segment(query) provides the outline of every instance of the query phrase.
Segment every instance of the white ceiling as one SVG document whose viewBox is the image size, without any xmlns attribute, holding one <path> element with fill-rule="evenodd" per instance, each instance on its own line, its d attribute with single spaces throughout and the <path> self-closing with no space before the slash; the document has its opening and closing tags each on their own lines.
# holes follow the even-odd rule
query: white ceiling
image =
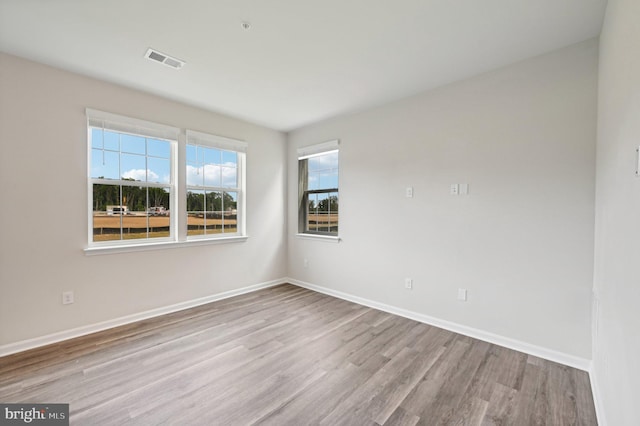
<svg viewBox="0 0 640 426">
<path fill-rule="evenodd" d="M 286 131 L 330 117 L 360 110 L 404 97 L 597 36 L 600 31 L 607 0 L 126 0 L 0 0 L 0 50 L 12 54 L 177 100 L 280 130 Z M 185 67 L 178 71 L 143 58 L 149 46 L 186 61 Z M 253 26 L 247 31 L 242 29 L 241 21 L 249 21 Z"/>
</svg>

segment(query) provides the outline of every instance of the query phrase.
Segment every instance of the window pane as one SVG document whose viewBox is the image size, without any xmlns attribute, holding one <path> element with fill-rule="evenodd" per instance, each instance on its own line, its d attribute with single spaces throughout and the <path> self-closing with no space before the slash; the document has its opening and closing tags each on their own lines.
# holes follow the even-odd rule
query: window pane
<svg viewBox="0 0 640 426">
<path fill-rule="evenodd" d="M 169 237 L 170 233 L 170 215 L 164 204 L 169 205 L 170 201 L 168 190 L 159 188 L 149 188 L 133 186 L 122 186 L 120 190 L 122 195 L 120 204 L 107 205 L 106 216 L 113 226 L 117 221 L 119 228 L 121 225 L 121 240 Z M 149 207 L 149 199 L 153 199 L 155 203 L 163 203 L 152 208 Z"/>
<path fill-rule="evenodd" d="M 338 173 L 336 169 L 335 171 L 323 172 L 319 173 L 318 179 L 319 183 L 319 188 L 323 189 L 338 188 Z"/>
<path fill-rule="evenodd" d="M 237 187 L 237 169 L 233 167 L 221 167 L 222 179 L 222 187 L 233 188 Z"/>
<path fill-rule="evenodd" d="M 196 147 L 195 145 L 187 144 L 186 147 L 186 159 L 187 163 L 195 164 L 197 160 L 196 155 Z"/>
<path fill-rule="evenodd" d="M 186 174 L 187 186 L 204 186 L 204 174 L 202 168 L 198 168 L 195 164 L 190 164 L 188 163 L 186 167 Z"/>
<path fill-rule="evenodd" d="M 313 190 L 320 189 L 320 183 L 319 174 L 316 172 L 311 172 L 311 170 L 308 174 L 308 179 L 307 186 L 309 190 Z"/>
<path fill-rule="evenodd" d="M 221 186 L 221 171 L 219 165 L 206 164 L 204 167 L 204 186 L 213 186 L 217 187 Z"/>
<path fill-rule="evenodd" d="M 198 235 L 204 235 L 205 232 L 206 220 L 204 213 L 204 191 L 196 190 L 187 190 L 187 229 L 188 227 L 187 236 Z"/>
<path fill-rule="evenodd" d="M 215 191 L 206 191 L 205 202 L 205 210 L 208 212 L 219 212 L 221 209 L 221 202 L 220 193 Z"/>
<path fill-rule="evenodd" d="M 91 147 L 93 148 L 97 148 L 102 149 L 103 147 L 103 130 L 101 129 L 95 128 L 91 128 Z"/>
<path fill-rule="evenodd" d="M 202 149 L 204 154 L 204 163 L 207 164 L 220 164 L 221 162 L 221 151 L 217 149 L 203 147 L 199 147 L 199 149 Z"/>
<path fill-rule="evenodd" d="M 148 188 L 148 204 L 149 202 L 148 214 L 149 238 L 165 238 L 170 236 L 170 212 L 169 208 L 170 204 L 170 195 L 168 189 L 158 188 Z"/>
<path fill-rule="evenodd" d="M 104 149 L 115 151 L 120 151 L 120 135 L 117 133 L 109 131 L 104 131 Z"/>
<path fill-rule="evenodd" d="M 144 155 L 146 154 L 146 145 L 144 137 L 136 136 L 125 134 L 121 134 L 121 151 L 123 152 L 139 154 Z"/>
<path fill-rule="evenodd" d="M 222 205 L 222 232 L 227 233 L 234 233 L 238 231 L 237 226 L 237 202 L 238 192 L 224 192 L 223 196 Z"/>
<path fill-rule="evenodd" d="M 186 163 L 187 186 L 192 186 L 237 188 L 238 184 L 238 152 L 222 150 L 214 148 L 197 145 L 191 145 L 187 144 Z"/>
<path fill-rule="evenodd" d="M 308 158 L 309 170 L 308 176 L 309 182 L 308 189 L 312 190 L 317 189 L 323 189 L 338 188 L 338 153 L 336 152 L 331 153 Z"/>
<path fill-rule="evenodd" d="M 204 191 L 200 190 L 187 190 L 187 211 L 204 211 Z"/>
<path fill-rule="evenodd" d="M 111 185 L 93 184 L 93 241 L 108 241 L 121 239 L 121 211 L 113 206 L 120 206 L 120 187 L 116 185 Z"/>
<path fill-rule="evenodd" d="M 146 188 L 142 187 L 130 186 L 122 186 L 122 205 L 127 207 L 127 214 L 134 214 L 134 212 L 141 212 L 143 213 L 147 211 L 147 193 Z"/>
<path fill-rule="evenodd" d="M 91 142 L 92 148 L 109 150 L 114 151 L 119 151 L 119 137 L 117 133 L 110 132 L 108 131 L 104 131 L 100 128 L 91 128 Z"/>
<path fill-rule="evenodd" d="M 324 232 L 337 232 L 338 228 L 338 193 L 322 193 L 320 194 L 310 194 L 309 201 L 308 229 L 311 231 Z"/>
<path fill-rule="evenodd" d="M 307 227 L 306 230 L 314 232 L 318 231 L 318 209 L 319 199 L 318 201 L 319 194 L 309 194 L 308 201 Z"/>
<path fill-rule="evenodd" d="M 148 201 L 149 207 L 148 212 L 153 216 L 164 216 L 168 215 L 170 206 L 170 194 L 168 189 L 164 188 L 148 188 Z"/>
<path fill-rule="evenodd" d="M 93 211 L 102 211 L 106 212 L 109 208 L 109 206 L 117 205 L 121 205 L 120 198 L 120 189 L 119 185 L 113 185 L 93 184 Z"/>
<path fill-rule="evenodd" d="M 205 234 L 219 233 L 222 232 L 222 200 L 221 193 L 216 191 L 206 191 L 206 215 L 205 213 L 206 220 L 206 227 Z"/>
<path fill-rule="evenodd" d="M 316 222 L 317 230 L 321 232 L 329 232 L 328 222 L 329 222 L 328 214 L 329 214 L 328 210 L 329 206 L 328 198 L 328 194 L 318 194 L 318 198 L 316 216 Z"/>
<path fill-rule="evenodd" d="M 157 157 L 169 159 L 170 157 L 170 144 L 168 141 L 152 139 L 147 139 L 147 155 Z"/>
<path fill-rule="evenodd" d="M 238 229 L 237 224 L 237 205 L 238 191 L 227 192 L 212 190 L 188 188 L 187 201 L 188 216 L 187 214 L 188 236 L 207 235 L 226 233 L 236 233 Z M 238 184 L 238 154 L 233 152 L 198 146 L 196 151 L 196 146 L 187 146 L 187 186 L 224 187 L 236 188 Z M 201 158 L 203 162 L 197 163 Z"/>
<path fill-rule="evenodd" d="M 312 172 L 320 170 L 322 167 L 321 161 L 321 157 L 320 156 L 316 156 L 308 159 L 308 170 Z"/>
<path fill-rule="evenodd" d="M 139 155 L 121 154 L 121 164 L 122 178 L 131 180 L 144 182 L 147 180 L 146 176 L 147 172 L 146 167 L 146 157 Z"/>
<path fill-rule="evenodd" d="M 233 166 L 236 167 L 237 165 L 237 153 L 232 151 L 222 151 L 222 164 L 229 166 Z"/>
<path fill-rule="evenodd" d="M 100 149 L 92 149 L 91 156 L 91 178 L 120 179 L 119 172 L 119 156 L 117 152 L 108 151 Z"/>
<path fill-rule="evenodd" d="M 338 167 L 338 152 L 333 152 L 325 155 L 320 156 L 317 158 L 321 161 L 322 167 L 322 169 L 337 169 Z"/>
<path fill-rule="evenodd" d="M 148 166 L 148 172 L 147 174 L 149 182 L 164 183 L 170 183 L 170 163 L 169 159 L 166 159 L 149 157 L 147 160 Z"/>
<path fill-rule="evenodd" d="M 94 184 L 93 189 L 93 241 L 101 241 L 155 238 L 170 237 L 170 196 L 168 188 L 148 188 L 142 187 Z"/>
<path fill-rule="evenodd" d="M 122 221 L 123 239 L 134 239 L 147 238 L 148 226 L 148 219 L 146 214 L 147 208 L 147 197 L 146 188 L 138 187 L 122 186 L 122 206 L 126 208 L 122 215 Z"/>
<path fill-rule="evenodd" d="M 329 193 L 328 200 L 327 220 L 328 232 L 338 233 L 338 227 L 339 219 L 338 215 L 339 207 L 339 198 L 337 192 Z"/>
</svg>

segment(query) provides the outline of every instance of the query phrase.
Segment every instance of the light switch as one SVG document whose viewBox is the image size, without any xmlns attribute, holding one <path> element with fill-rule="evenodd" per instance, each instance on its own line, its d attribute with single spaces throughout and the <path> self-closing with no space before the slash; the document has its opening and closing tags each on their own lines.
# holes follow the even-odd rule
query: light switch
<svg viewBox="0 0 640 426">
<path fill-rule="evenodd" d="M 413 282 L 412 278 L 405 278 L 405 288 L 408 289 L 412 289 L 413 286 Z"/>
<path fill-rule="evenodd" d="M 413 196 L 413 187 L 407 187 L 405 193 L 407 198 L 412 198 Z"/>
<path fill-rule="evenodd" d="M 469 192 L 469 185 L 466 183 L 462 183 L 464 184 L 460 184 L 460 191 L 459 191 L 461 195 L 467 195 Z"/>
<path fill-rule="evenodd" d="M 467 290 L 462 288 L 459 288 L 458 291 L 458 300 L 461 301 L 466 301 L 467 299 Z"/>
</svg>

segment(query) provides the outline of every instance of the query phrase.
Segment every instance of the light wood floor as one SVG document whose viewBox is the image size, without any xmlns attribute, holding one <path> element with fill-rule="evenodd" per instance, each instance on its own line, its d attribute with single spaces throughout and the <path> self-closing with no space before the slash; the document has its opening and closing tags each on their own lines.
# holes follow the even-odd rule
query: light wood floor
<svg viewBox="0 0 640 426">
<path fill-rule="evenodd" d="M 0 359 L 0 402 L 70 403 L 71 425 L 175 424 L 180 425 L 307 425 L 596 425 L 588 375 L 581 371 L 376 310 L 289 285 L 283 285 L 6 357 Z"/>
</svg>

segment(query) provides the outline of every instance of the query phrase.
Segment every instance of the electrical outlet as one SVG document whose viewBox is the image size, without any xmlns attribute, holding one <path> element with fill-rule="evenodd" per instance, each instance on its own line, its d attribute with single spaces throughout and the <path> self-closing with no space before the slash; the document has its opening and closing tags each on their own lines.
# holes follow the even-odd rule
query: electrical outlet
<svg viewBox="0 0 640 426">
<path fill-rule="evenodd" d="M 450 189 L 450 195 L 458 195 L 459 193 L 459 185 L 457 184 L 451 184 Z"/>
<path fill-rule="evenodd" d="M 413 280 L 410 278 L 405 278 L 405 288 L 408 289 L 412 289 L 413 285 Z"/>
<path fill-rule="evenodd" d="M 74 292 L 72 291 L 66 291 L 62 293 L 62 304 L 70 304 L 74 303 Z"/>
</svg>

